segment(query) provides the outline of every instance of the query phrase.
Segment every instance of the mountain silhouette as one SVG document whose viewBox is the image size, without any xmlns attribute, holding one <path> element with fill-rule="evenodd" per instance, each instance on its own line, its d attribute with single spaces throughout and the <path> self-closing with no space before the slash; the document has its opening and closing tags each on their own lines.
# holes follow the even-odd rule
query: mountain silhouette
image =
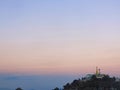
<svg viewBox="0 0 120 90">
<path fill-rule="evenodd" d="M 74 80 L 72 81 L 74 82 L 68 83 L 65 85 L 63 85 L 63 89 L 60 89 L 57 87 L 52 90 L 120 90 L 120 79 L 115 77 L 110 77 L 110 76 L 105 74 L 101 74 L 100 69 L 99 70 L 96 66 L 96 73 L 94 74 L 88 74 L 84 77 L 80 79 Z"/>
</svg>

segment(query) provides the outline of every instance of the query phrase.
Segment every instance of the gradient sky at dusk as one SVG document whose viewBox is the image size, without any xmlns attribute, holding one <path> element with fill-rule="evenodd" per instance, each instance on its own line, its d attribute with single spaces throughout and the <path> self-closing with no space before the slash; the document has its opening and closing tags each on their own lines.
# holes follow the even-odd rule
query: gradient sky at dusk
<svg viewBox="0 0 120 90">
<path fill-rule="evenodd" d="M 52 74 L 77 74 L 94 73 L 95 67 L 98 66 L 101 68 L 102 72 L 107 73 L 114 75 L 119 75 L 120 69 L 120 0 L 0 0 L 0 73 L 24 74 L 43 74 L 47 75 Z"/>
</svg>

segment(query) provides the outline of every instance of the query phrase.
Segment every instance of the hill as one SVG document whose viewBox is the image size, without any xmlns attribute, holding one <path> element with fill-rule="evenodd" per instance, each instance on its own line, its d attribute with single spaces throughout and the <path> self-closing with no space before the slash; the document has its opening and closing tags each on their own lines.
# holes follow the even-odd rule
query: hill
<svg viewBox="0 0 120 90">
<path fill-rule="evenodd" d="M 82 78 L 77 80 L 73 80 L 73 82 L 71 83 L 67 83 L 67 84 L 63 86 L 63 89 L 59 89 L 57 86 L 55 89 L 52 90 L 120 90 L 120 79 L 113 77 L 108 76 L 110 75 L 102 74 L 100 73 L 100 69 L 96 68 L 96 73 L 94 74 L 88 74 L 84 77 Z"/>
<path fill-rule="evenodd" d="M 116 81 L 116 78 L 114 77 L 111 78 L 109 75 L 106 75 L 102 78 L 97 78 L 96 75 L 94 75 L 90 78 L 92 79 L 86 80 L 84 78 L 76 80 L 72 80 L 74 81 L 72 83 L 68 83 L 65 85 L 64 85 L 62 90 L 120 90 L 120 81 Z M 58 88 L 54 88 L 56 89 L 52 89 L 55 90 L 61 90 Z"/>
</svg>

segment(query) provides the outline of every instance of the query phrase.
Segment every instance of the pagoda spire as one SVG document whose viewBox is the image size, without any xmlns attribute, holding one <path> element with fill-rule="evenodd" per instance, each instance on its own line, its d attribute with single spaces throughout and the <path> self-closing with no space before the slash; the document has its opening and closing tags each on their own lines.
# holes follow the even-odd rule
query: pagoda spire
<svg viewBox="0 0 120 90">
<path fill-rule="evenodd" d="M 96 68 L 96 75 L 100 74 L 99 73 L 99 70 L 97 66 Z"/>
</svg>

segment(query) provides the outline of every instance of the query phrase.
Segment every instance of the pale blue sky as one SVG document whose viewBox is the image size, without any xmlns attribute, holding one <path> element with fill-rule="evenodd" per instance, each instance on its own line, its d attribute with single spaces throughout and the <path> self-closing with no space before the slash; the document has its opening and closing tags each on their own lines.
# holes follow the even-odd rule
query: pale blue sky
<svg viewBox="0 0 120 90">
<path fill-rule="evenodd" d="M 112 1 L 114 0 L 102 0 L 98 1 L 94 0 L 84 0 L 86 1 L 80 0 L 74 0 L 76 1 L 70 0 L 43 0 L 18 0 L 1 0 L 0 3 L 0 13 L 1 11 L 0 18 L 0 34 L 1 40 L 14 40 L 15 37 L 17 41 L 18 40 L 23 40 L 27 39 L 31 40 L 32 39 L 34 40 L 39 39 L 37 40 L 52 38 L 62 38 L 64 39 L 68 37 L 69 38 L 79 38 L 77 39 L 84 38 L 82 39 L 89 38 L 96 38 L 96 36 L 100 33 L 105 33 L 105 37 L 106 37 L 112 34 L 114 36 L 118 35 L 120 27 L 119 25 L 120 21 L 120 1 L 118 0 Z"/>
</svg>

